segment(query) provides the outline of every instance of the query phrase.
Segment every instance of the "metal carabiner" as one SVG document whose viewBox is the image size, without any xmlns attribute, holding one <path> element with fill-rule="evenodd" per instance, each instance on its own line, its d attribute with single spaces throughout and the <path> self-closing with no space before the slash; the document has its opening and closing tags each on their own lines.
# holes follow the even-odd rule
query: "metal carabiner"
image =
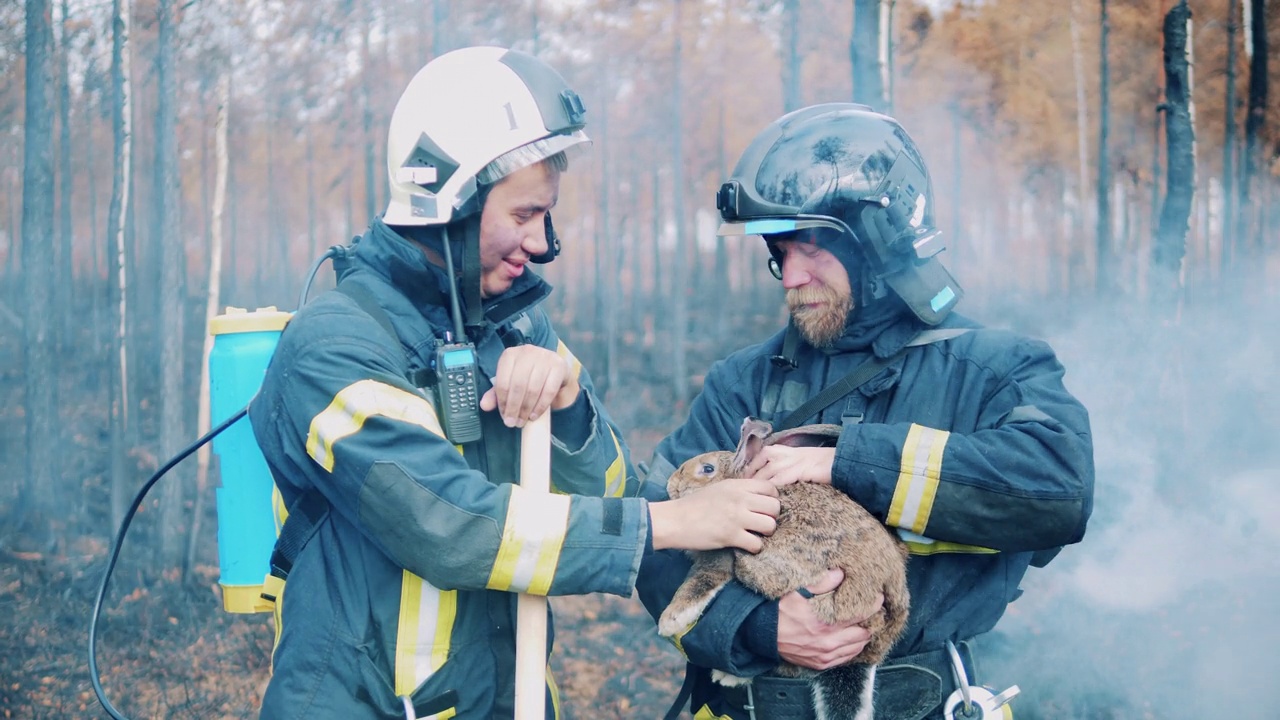
<svg viewBox="0 0 1280 720">
<path fill-rule="evenodd" d="M 951 660 L 953 677 L 962 697 L 964 714 L 969 715 L 972 711 L 972 701 L 970 693 L 970 684 L 965 667 L 954 643 L 948 638 L 946 645 Z"/>
</svg>

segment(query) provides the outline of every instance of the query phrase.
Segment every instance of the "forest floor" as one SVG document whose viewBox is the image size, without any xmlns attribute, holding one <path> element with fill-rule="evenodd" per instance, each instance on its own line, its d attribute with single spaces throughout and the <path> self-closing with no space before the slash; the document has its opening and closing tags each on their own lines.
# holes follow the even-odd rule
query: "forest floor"
<svg viewBox="0 0 1280 720">
<path fill-rule="evenodd" d="M 188 583 L 166 582 L 107 597 L 99 627 L 97 659 L 106 696 L 122 715 L 137 718 L 255 718 L 269 672 L 273 630 L 269 615 L 234 615 L 222 611 L 216 589 L 216 567 L 199 566 Z M 87 629 L 107 549 L 89 541 L 77 544 L 77 554 L 52 556 L 7 552 L 0 559 L 0 717 L 39 720 L 109 717 L 94 697 L 87 661 Z M 560 688 L 565 718 L 661 718 L 678 689 L 684 664 L 677 652 L 653 633 L 653 624 L 637 600 L 605 596 L 554 598 L 558 644 L 550 662 Z"/>
</svg>

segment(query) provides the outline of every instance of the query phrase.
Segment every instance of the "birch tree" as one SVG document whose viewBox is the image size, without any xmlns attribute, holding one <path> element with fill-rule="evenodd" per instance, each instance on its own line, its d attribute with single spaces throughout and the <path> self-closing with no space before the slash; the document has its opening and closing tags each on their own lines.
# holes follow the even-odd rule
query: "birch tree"
<svg viewBox="0 0 1280 720">
<path fill-rule="evenodd" d="M 112 65 L 111 69 L 113 148 L 112 193 L 108 212 L 109 304 L 111 308 L 111 360 L 115 369 L 110 373 L 108 422 L 112 527 L 119 526 L 126 508 L 126 442 L 128 437 L 130 401 L 128 362 L 129 350 L 127 342 L 128 294 L 126 227 L 131 204 L 132 106 L 130 83 L 131 46 L 129 41 L 132 0 L 112 0 Z"/>
<path fill-rule="evenodd" d="M 228 174 L 228 132 L 230 97 L 230 48 L 226 47 L 222 70 L 217 81 L 217 106 L 214 130 L 215 142 L 215 179 L 212 205 L 207 292 L 205 308 L 205 327 L 219 314 L 222 265 L 223 226 Z M 197 469 L 196 496 L 184 563 L 184 572 L 194 566 L 205 497 L 207 492 L 210 455 L 210 445 L 206 444 L 197 452 Z M 214 338 L 206 331 L 203 343 L 197 419 L 197 436 L 203 437 L 211 428 L 209 360 Z"/>
</svg>

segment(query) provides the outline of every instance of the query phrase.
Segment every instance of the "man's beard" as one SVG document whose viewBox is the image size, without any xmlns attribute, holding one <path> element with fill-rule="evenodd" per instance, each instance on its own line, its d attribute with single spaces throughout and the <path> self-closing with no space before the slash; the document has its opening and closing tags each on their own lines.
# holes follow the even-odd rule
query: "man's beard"
<svg viewBox="0 0 1280 720">
<path fill-rule="evenodd" d="M 813 288 L 794 288 L 786 291 L 786 301 L 792 318 L 802 337 L 815 348 L 823 348 L 829 346 L 842 335 L 849 315 L 853 308 L 853 302 L 851 297 L 824 286 Z M 823 303 L 819 308 L 809 308 L 804 306 L 815 303 Z"/>
</svg>

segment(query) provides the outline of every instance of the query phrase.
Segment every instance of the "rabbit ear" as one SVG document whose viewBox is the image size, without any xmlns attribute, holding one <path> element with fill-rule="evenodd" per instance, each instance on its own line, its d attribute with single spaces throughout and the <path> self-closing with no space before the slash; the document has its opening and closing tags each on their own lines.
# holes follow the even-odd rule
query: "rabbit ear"
<svg viewBox="0 0 1280 720">
<path fill-rule="evenodd" d="M 730 476 L 740 476 L 741 471 L 749 464 L 759 450 L 765 445 L 766 439 L 772 431 L 772 426 L 767 422 L 755 418 L 747 417 L 742 424 L 740 441 L 730 466 Z"/>
<path fill-rule="evenodd" d="M 831 424 L 819 424 L 799 427 L 774 434 L 768 437 L 764 444 L 771 445 L 781 445 L 793 447 L 816 447 L 835 446 L 843 426 Z"/>
</svg>

